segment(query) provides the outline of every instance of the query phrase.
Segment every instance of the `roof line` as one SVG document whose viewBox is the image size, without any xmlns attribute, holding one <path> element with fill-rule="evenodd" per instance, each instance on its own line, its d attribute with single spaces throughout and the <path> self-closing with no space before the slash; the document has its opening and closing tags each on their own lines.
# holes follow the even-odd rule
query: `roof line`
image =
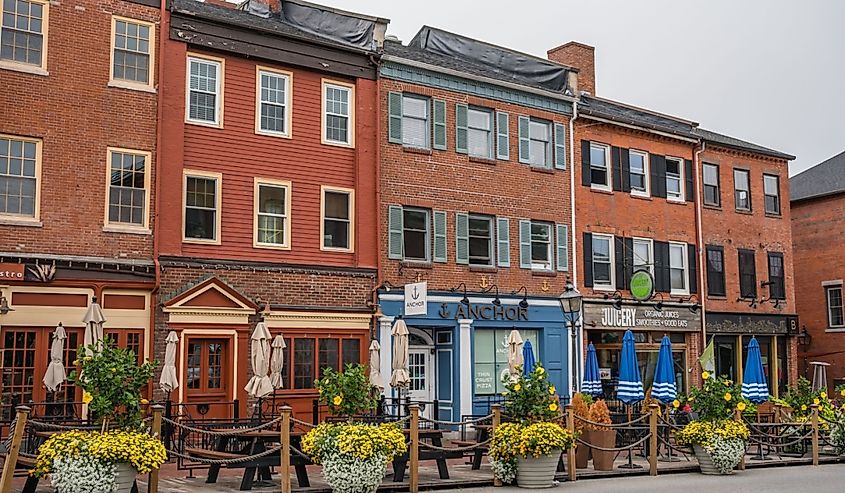
<svg viewBox="0 0 845 493">
<path fill-rule="evenodd" d="M 813 195 L 808 195 L 803 197 L 795 198 L 790 198 L 790 203 L 800 202 L 809 200 L 825 198 L 836 195 L 845 194 L 845 188 L 842 189 L 834 190 L 821 193 Z"/>
<path fill-rule="evenodd" d="M 283 0 L 286 2 L 293 3 L 309 7 L 320 9 L 339 14 L 353 17 L 374 22 L 390 22 L 390 19 L 371 15 L 354 12 L 303 0 Z"/>
<path fill-rule="evenodd" d="M 691 143 L 697 143 L 699 139 L 698 138 L 690 137 L 668 131 L 661 130 L 644 125 L 605 118 L 585 113 L 580 113 L 579 116 L 596 121 L 612 125 L 616 125 L 637 130 L 640 130 L 670 138 L 681 140 Z"/>
<path fill-rule="evenodd" d="M 589 98 L 598 100 L 614 104 L 638 111 L 640 111 L 679 122 L 680 123 L 688 124 L 692 126 L 696 127 L 700 124 L 694 121 L 685 119 L 672 115 L 667 114 L 621 102 L 614 100 L 593 95 L 590 95 Z"/>
<path fill-rule="evenodd" d="M 827 162 L 840 155 L 845 154 L 845 151 L 840 151 L 810 167 L 798 173 L 790 178 L 790 180 L 798 177 L 812 170 L 818 166 Z"/>
</svg>

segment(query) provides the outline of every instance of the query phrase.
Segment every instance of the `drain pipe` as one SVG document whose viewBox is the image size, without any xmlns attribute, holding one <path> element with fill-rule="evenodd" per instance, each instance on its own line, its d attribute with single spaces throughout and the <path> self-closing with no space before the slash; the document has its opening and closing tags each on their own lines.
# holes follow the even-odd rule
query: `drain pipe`
<svg viewBox="0 0 845 493">
<path fill-rule="evenodd" d="M 578 100 L 573 100 L 573 116 L 569 119 L 570 177 L 570 230 L 571 242 L 570 255 L 572 266 L 572 284 L 577 290 L 578 284 L 577 261 L 576 206 L 575 193 L 576 189 L 575 184 L 575 127 L 574 123 L 578 116 Z M 570 399 L 578 388 L 579 376 L 584 364 L 584 345 L 583 302 L 578 319 L 581 323 L 581 330 L 579 331 L 581 342 L 580 347 L 581 349 L 575 359 L 575 375 L 570 377 L 570 382 L 574 382 L 574 386 L 570 383 Z M 570 348 L 573 344 L 578 347 L 576 334 L 576 341 L 570 341 Z"/>
<path fill-rule="evenodd" d="M 705 288 L 706 257 L 705 255 L 706 249 L 703 243 L 702 217 L 702 187 L 701 160 L 700 156 L 706 149 L 706 142 L 700 139 L 700 147 L 694 152 L 695 193 L 694 198 L 695 202 L 696 220 L 696 227 L 698 246 L 699 267 L 698 271 L 699 275 L 699 299 L 701 307 L 702 339 L 702 345 L 699 352 L 703 352 L 707 344 L 706 331 L 706 317 L 705 298 L 706 300 Z"/>
</svg>

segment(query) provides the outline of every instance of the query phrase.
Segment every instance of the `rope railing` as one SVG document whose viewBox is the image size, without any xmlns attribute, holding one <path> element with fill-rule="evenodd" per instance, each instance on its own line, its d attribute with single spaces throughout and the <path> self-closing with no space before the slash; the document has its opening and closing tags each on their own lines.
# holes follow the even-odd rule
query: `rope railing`
<svg viewBox="0 0 845 493">
<path fill-rule="evenodd" d="M 691 446 L 678 446 L 678 444 L 672 442 L 670 438 L 664 436 L 659 432 L 657 437 L 659 445 L 663 446 L 667 448 L 675 451 L 684 455 L 692 455 L 694 452 Z"/>
<path fill-rule="evenodd" d="M 279 417 L 267 422 L 256 426 L 241 428 L 233 428 L 225 430 L 214 430 L 206 428 L 201 428 L 184 424 L 162 416 L 162 422 L 175 428 L 204 435 L 222 437 L 240 435 L 246 433 L 264 430 L 272 427 L 282 422 L 282 418 Z"/>
<path fill-rule="evenodd" d="M 644 422 L 650 420 L 650 414 L 644 414 L 638 418 L 633 419 L 629 421 L 620 423 L 613 423 L 609 424 L 592 421 L 586 418 L 576 415 L 575 414 L 575 419 L 588 425 L 594 426 L 602 428 L 608 428 L 617 429 L 629 427 L 632 425 Z"/>
<path fill-rule="evenodd" d="M 252 461 L 278 453 L 282 450 L 282 446 L 279 445 L 254 454 L 239 456 L 239 457 L 215 459 L 203 457 L 195 454 L 185 454 L 172 449 L 167 451 L 172 456 L 209 465 L 232 465 Z"/>
<path fill-rule="evenodd" d="M 477 424 L 487 421 L 492 422 L 493 415 L 492 413 L 485 416 L 479 418 L 471 419 L 467 419 L 460 421 L 451 421 L 431 419 L 423 416 L 419 416 L 419 420 L 423 422 L 431 423 L 443 426 L 463 426 Z"/>
<path fill-rule="evenodd" d="M 651 438 L 652 434 L 648 433 L 642 438 L 626 446 L 620 447 L 613 447 L 607 448 L 592 444 L 584 441 L 579 438 L 576 439 L 576 443 L 581 444 L 591 449 L 597 450 L 605 452 L 613 452 L 632 451 L 639 446 L 645 443 L 645 441 Z"/>
</svg>

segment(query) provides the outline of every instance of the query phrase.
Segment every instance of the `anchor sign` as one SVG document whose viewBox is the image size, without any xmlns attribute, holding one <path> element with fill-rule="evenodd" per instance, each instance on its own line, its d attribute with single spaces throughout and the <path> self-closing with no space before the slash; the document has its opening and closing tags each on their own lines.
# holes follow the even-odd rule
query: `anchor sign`
<svg viewBox="0 0 845 493">
<path fill-rule="evenodd" d="M 406 316 L 415 315 L 427 315 L 427 282 L 424 281 L 405 285 L 404 300 L 404 313 Z"/>
</svg>

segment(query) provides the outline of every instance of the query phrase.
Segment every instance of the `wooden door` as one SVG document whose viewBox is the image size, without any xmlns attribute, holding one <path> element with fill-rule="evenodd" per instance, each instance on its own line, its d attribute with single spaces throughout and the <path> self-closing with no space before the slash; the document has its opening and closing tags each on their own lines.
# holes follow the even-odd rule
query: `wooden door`
<svg viewBox="0 0 845 493">
<path fill-rule="evenodd" d="M 225 338 L 187 338 L 187 356 L 184 379 L 185 385 L 185 412 L 195 419 L 225 419 L 234 417 L 231 393 L 232 367 L 230 349 L 230 340 Z"/>
</svg>

